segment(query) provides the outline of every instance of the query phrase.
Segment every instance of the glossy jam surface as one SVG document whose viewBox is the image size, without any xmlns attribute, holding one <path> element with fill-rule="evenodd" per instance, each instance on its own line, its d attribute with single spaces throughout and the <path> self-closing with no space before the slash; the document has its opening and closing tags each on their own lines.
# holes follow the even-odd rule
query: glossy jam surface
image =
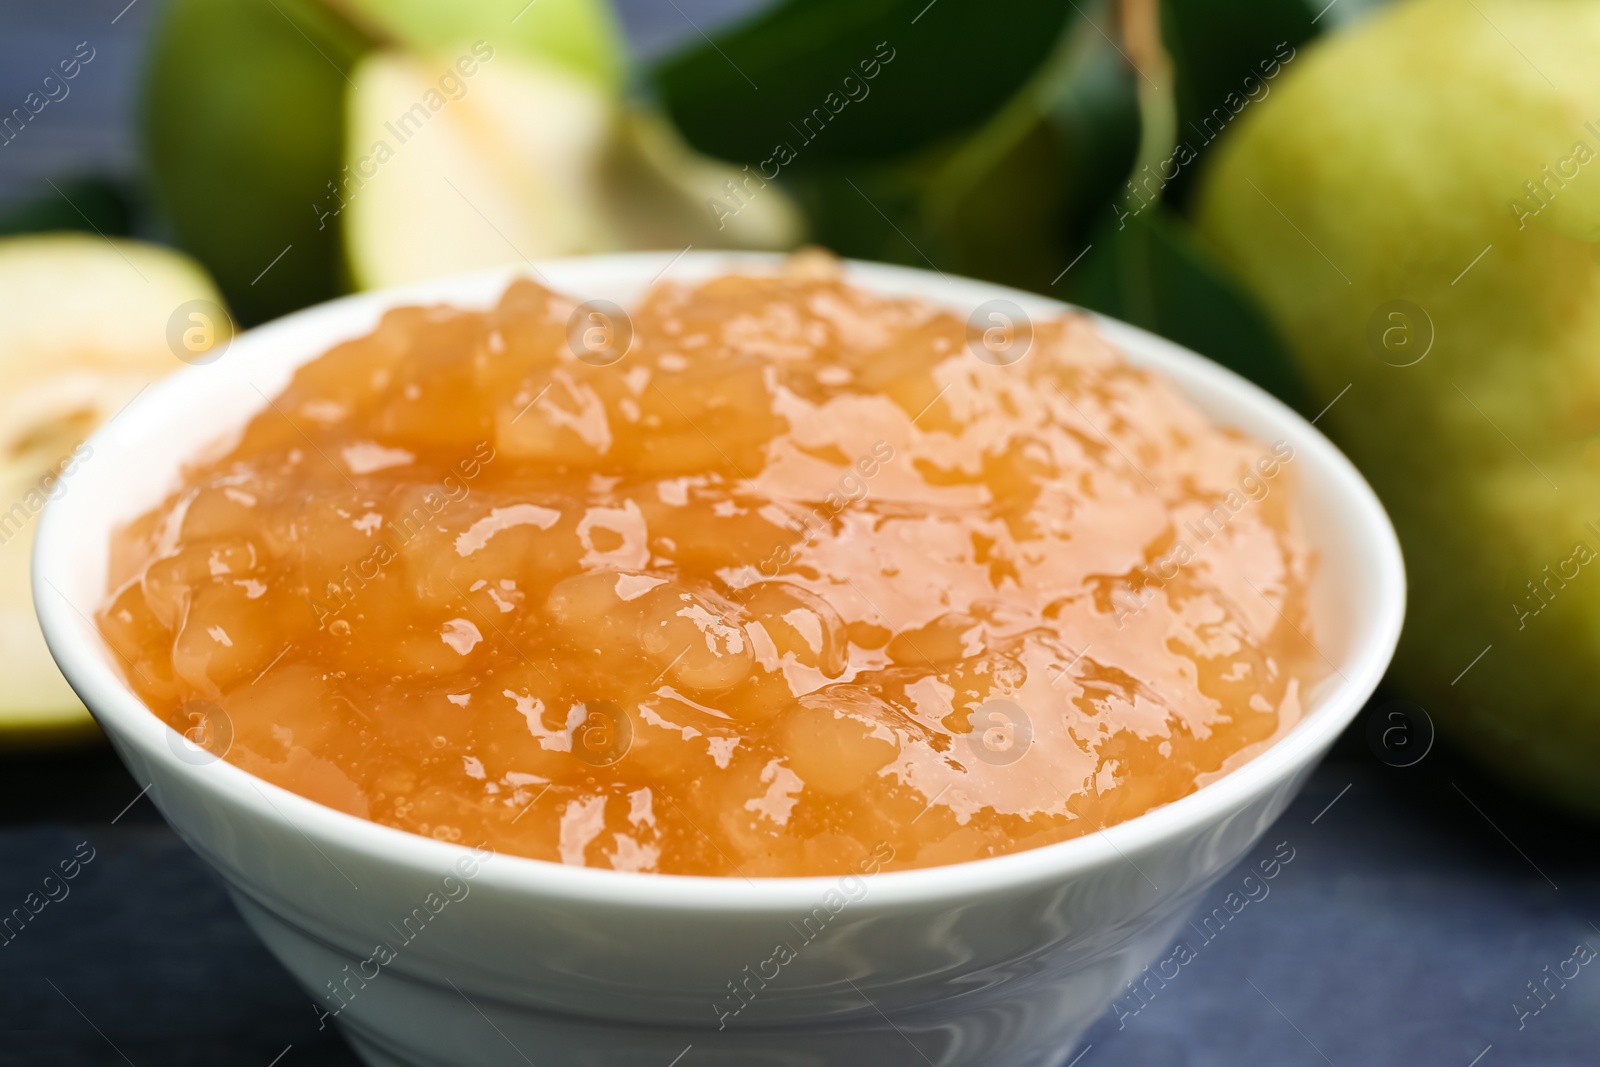
<svg viewBox="0 0 1600 1067">
<path fill-rule="evenodd" d="M 1292 449 L 1215 428 L 1160 375 L 1129 368 L 1081 317 L 1033 323 L 1024 354 L 1004 321 L 852 288 L 827 262 L 798 260 L 786 272 L 655 287 L 627 321 L 595 315 L 530 281 L 515 282 L 492 311 L 405 307 L 300 369 L 222 458 L 186 470 L 181 490 L 118 535 L 101 627 L 148 706 L 185 736 L 187 759 L 221 755 L 249 772 L 333 807 L 425 836 L 571 864 L 663 873 L 774 876 L 925 866 L 977 859 L 1079 836 L 1183 796 L 1272 741 L 1297 720 L 1308 687 L 1323 676 L 1305 606 L 1314 563 L 1297 530 Z"/>
</svg>

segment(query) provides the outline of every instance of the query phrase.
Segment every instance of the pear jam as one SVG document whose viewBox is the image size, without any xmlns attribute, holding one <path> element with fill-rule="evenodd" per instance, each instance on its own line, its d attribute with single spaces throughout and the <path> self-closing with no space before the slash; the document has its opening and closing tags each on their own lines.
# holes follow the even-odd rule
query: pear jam
<svg viewBox="0 0 1600 1067">
<path fill-rule="evenodd" d="M 1292 726 L 1321 676 L 1307 604 L 1313 565 L 1293 499 L 1293 450 L 1216 427 L 1159 374 L 1130 367 L 1080 314 L 1036 322 L 856 289 L 831 261 L 803 257 L 774 272 L 656 285 L 630 316 L 516 280 L 490 311 L 404 306 L 302 367 L 219 458 L 186 468 L 178 491 L 116 535 L 110 595 L 97 620 L 135 689 L 194 763 L 220 756 L 253 775 L 347 813 L 424 836 L 567 864 L 643 872 L 761 877 L 920 867 L 975 860 L 1086 835 L 1184 796 L 1257 753 Z"/>
</svg>

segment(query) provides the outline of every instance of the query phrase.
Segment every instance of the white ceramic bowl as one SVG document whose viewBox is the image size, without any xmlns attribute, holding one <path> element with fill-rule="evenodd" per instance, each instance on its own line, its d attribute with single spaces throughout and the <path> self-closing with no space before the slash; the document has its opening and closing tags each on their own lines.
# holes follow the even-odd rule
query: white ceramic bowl
<svg viewBox="0 0 1600 1067">
<path fill-rule="evenodd" d="M 35 557 L 35 600 L 53 656 L 169 823 L 222 875 L 246 920 L 372 1065 L 537 1064 L 541 1067 L 818 1067 L 836 1064 L 1056 1067 L 1129 979 L 1168 946 L 1198 896 L 1257 842 L 1373 690 L 1391 657 L 1403 618 L 1404 570 L 1394 532 L 1373 493 L 1345 458 L 1303 418 L 1230 371 L 1143 331 L 1103 318 L 1099 326 L 1133 363 L 1161 369 L 1217 422 L 1293 445 L 1306 524 L 1320 558 L 1317 647 L 1337 670 L 1289 735 L 1240 768 L 1184 798 L 1097 834 L 999 858 L 847 881 L 836 878 L 727 879 L 618 873 L 498 855 L 477 863 L 467 849 L 398 831 L 326 808 L 221 762 L 200 763 L 130 690 L 90 619 L 105 597 L 109 534 L 173 488 L 181 462 L 235 431 L 286 383 L 293 369 L 338 341 L 366 333 L 386 308 L 415 301 L 489 307 L 519 268 L 338 299 L 243 334 L 217 363 L 186 369 L 152 387 L 92 438 L 93 455 L 41 517 Z M 1015 290 L 898 267 L 849 263 L 849 281 L 871 289 L 938 299 L 963 311 L 1000 296 L 1043 318 L 1066 310 L 1062 304 Z M 671 261 L 670 254 L 627 254 L 539 264 L 550 285 L 574 295 L 630 304 Z M 773 266 L 773 257 L 690 253 L 668 268 L 678 280 Z"/>
</svg>

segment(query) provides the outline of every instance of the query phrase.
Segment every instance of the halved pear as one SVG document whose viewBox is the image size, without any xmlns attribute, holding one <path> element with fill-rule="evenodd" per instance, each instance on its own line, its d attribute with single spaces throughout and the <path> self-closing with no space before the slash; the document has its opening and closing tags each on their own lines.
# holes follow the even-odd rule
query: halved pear
<svg viewBox="0 0 1600 1067">
<path fill-rule="evenodd" d="M 341 212 L 352 277 L 364 289 L 555 256 L 674 246 L 785 248 L 802 236 L 801 213 L 777 187 L 741 171 L 694 154 L 659 115 L 625 106 L 613 91 L 560 65 L 498 51 L 464 67 L 453 53 L 430 60 L 393 52 L 372 53 L 355 72 L 362 90 L 348 96 L 349 168 Z M 730 200 L 729 182 L 744 193 L 742 200 Z"/>
<path fill-rule="evenodd" d="M 497 53 L 466 78 L 454 67 L 455 57 L 431 60 L 382 51 L 364 58 L 355 75 L 363 91 L 348 95 L 349 165 L 342 216 L 352 275 L 360 288 L 376 288 L 518 261 L 619 248 L 621 239 L 607 222 L 594 174 L 615 120 L 610 96 L 593 82 L 556 66 Z M 458 100 L 442 92 L 439 82 L 451 74 L 464 88 Z"/>
<path fill-rule="evenodd" d="M 0 745 L 67 740 L 96 733 L 93 721 L 57 669 L 45 645 L 33 609 L 29 563 L 38 513 L 50 496 L 72 491 L 72 473 L 91 455 L 82 442 L 97 425 L 112 417 L 151 381 L 182 365 L 169 344 L 169 326 L 178 312 L 180 342 L 186 332 L 201 344 L 227 338 L 232 324 L 202 310 L 200 319 L 189 319 L 184 305 L 206 300 L 220 310 L 221 297 L 203 270 L 189 258 L 160 246 L 77 234 L 51 234 L 0 239 L 0 680 Z"/>
</svg>

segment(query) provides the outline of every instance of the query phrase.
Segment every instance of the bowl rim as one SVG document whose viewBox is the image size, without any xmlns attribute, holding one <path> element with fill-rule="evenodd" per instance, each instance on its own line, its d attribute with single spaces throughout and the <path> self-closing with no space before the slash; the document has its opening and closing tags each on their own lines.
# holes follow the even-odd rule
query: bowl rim
<svg viewBox="0 0 1600 1067">
<path fill-rule="evenodd" d="M 1097 330 L 1134 363 L 1168 372 L 1203 380 L 1227 390 L 1242 409 L 1295 432 L 1295 447 L 1310 449 L 1335 484 L 1326 490 L 1353 510 L 1365 535 L 1377 596 L 1373 618 L 1354 623 L 1358 634 L 1340 678 L 1288 732 L 1255 756 L 1186 796 L 1092 833 L 1023 851 L 952 864 L 875 874 L 857 910 L 937 903 L 1055 883 L 1178 842 L 1257 799 L 1313 763 L 1358 713 L 1382 677 L 1398 641 L 1405 608 L 1405 574 L 1397 536 L 1374 492 L 1346 457 L 1308 421 L 1264 390 L 1224 367 L 1148 331 L 1048 297 L 988 282 L 906 267 L 845 259 L 845 279 L 872 291 L 919 295 L 935 303 L 957 305 L 956 297 L 1012 300 L 1034 314 L 1087 313 Z M 164 738 L 171 729 L 142 703 L 116 670 L 88 615 L 67 600 L 54 579 L 70 572 L 75 543 L 107 526 L 81 522 L 93 509 L 91 494 L 70 491 L 49 502 L 39 518 L 33 565 L 34 601 L 51 653 L 110 738 L 231 808 L 288 824 L 303 837 L 378 865 L 402 866 L 433 878 L 474 853 L 468 845 L 438 841 L 333 809 L 250 774 L 224 759 L 198 766 L 180 760 Z M 667 912 L 789 913 L 808 909 L 850 874 L 754 878 L 625 872 L 498 853 L 475 874 L 475 884 L 546 899 L 616 904 Z M 467 293 L 499 294 L 510 281 L 530 274 L 558 279 L 551 287 L 573 293 L 578 287 L 562 275 L 661 276 L 681 266 L 697 280 L 733 270 L 771 271 L 785 254 L 685 250 L 570 257 L 518 264 L 337 298 L 253 328 L 234 338 L 228 356 L 271 351 L 281 334 L 326 320 L 328 341 L 302 358 L 278 357 L 289 367 L 311 359 L 344 336 L 335 325 L 404 304 L 473 303 Z M 172 373 L 139 394 L 117 417 L 120 431 L 143 424 L 148 435 L 159 431 L 161 412 L 202 392 L 204 367 L 191 366 Z M 114 454 L 103 426 L 88 439 L 97 454 Z"/>
</svg>

